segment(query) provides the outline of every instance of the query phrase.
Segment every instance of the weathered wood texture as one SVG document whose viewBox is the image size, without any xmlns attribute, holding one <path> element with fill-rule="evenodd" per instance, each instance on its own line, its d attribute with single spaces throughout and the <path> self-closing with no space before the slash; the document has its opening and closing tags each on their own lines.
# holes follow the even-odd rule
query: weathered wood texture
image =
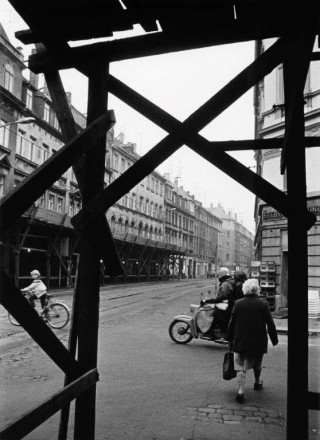
<svg viewBox="0 0 320 440">
<path fill-rule="evenodd" d="M 305 149 L 301 147 L 305 134 L 304 109 L 304 96 L 303 91 L 308 69 L 310 55 L 313 47 L 314 37 L 306 36 L 301 37 L 297 29 L 296 35 L 288 46 L 283 65 L 285 101 L 285 138 L 283 154 L 282 171 L 286 166 L 287 174 L 287 189 L 288 199 L 294 215 L 288 217 L 288 355 L 287 438 L 291 440 L 308 439 L 308 308 L 308 243 L 305 221 L 299 214 L 307 208 L 306 187 L 306 170 Z"/>
<path fill-rule="evenodd" d="M 78 312 L 77 316 L 78 326 L 78 360 L 85 369 L 95 368 L 97 364 L 98 342 L 99 312 L 100 268 L 100 258 L 97 252 L 96 243 L 100 238 L 104 225 L 102 217 L 97 216 L 88 227 L 83 230 L 80 241 L 80 251 L 79 274 L 77 287 L 78 303 Z M 86 154 L 83 179 L 83 201 L 86 205 L 94 196 L 103 190 L 104 184 L 106 141 L 106 137 L 102 137 L 96 144 L 94 149 Z M 96 387 L 94 386 L 76 399 L 74 438 L 79 439 L 94 440 L 95 432 Z M 107 100 L 108 96 L 106 83 L 107 79 L 108 67 L 97 63 L 92 66 L 92 72 L 89 77 L 88 100 L 88 111 L 87 118 L 88 124 L 107 110 Z"/>
<path fill-rule="evenodd" d="M 17 440 L 21 439 L 31 432 L 37 427 L 48 419 L 63 407 L 67 403 L 68 403 L 74 399 L 89 388 L 96 384 L 99 379 L 98 373 L 96 369 L 94 369 L 89 371 L 49 398 L 39 405 L 27 412 L 11 423 L 3 428 L 0 432 L 0 436 L 1 440 Z"/>
<path fill-rule="evenodd" d="M 56 71 L 45 72 L 45 77 L 48 88 L 65 142 L 70 141 L 77 133 L 76 126 L 74 120 L 62 83 L 59 73 Z M 99 252 L 105 264 L 105 270 L 108 275 L 113 276 L 122 275 L 123 271 L 122 264 L 118 254 L 108 222 L 104 214 L 102 214 L 104 226 L 100 237 L 96 244 L 97 252 Z M 84 157 L 82 156 L 79 160 L 73 163 L 73 168 L 81 193 L 83 186 L 83 177 Z M 44 50 L 42 45 L 37 45 L 37 50 Z"/>
<path fill-rule="evenodd" d="M 3 236 L 18 220 L 21 215 L 69 168 L 76 160 L 93 146 L 98 139 L 105 135 L 106 131 L 110 129 L 115 122 L 114 111 L 110 111 L 106 114 L 101 116 L 81 133 L 69 142 L 40 166 L 4 197 L 0 200 L 0 218 L 1 222 L 0 229 Z"/>
<path fill-rule="evenodd" d="M 315 410 L 320 411 L 320 393 L 310 392 L 308 394 L 308 408 L 312 410 Z"/>
<path fill-rule="evenodd" d="M 14 284 L 13 280 L 2 270 L 0 272 L 0 302 L 5 308 L 20 324 L 39 345 L 44 351 L 57 365 L 65 373 L 73 379 L 78 376 L 84 371 L 79 364 L 51 330 L 39 316 L 35 310 Z"/>
</svg>

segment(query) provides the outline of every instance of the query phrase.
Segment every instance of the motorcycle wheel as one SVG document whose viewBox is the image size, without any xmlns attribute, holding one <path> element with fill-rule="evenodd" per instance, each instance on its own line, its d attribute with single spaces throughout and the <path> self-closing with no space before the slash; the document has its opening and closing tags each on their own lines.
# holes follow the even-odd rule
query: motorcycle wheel
<svg viewBox="0 0 320 440">
<path fill-rule="evenodd" d="M 190 326 L 186 322 L 177 320 L 174 320 L 171 324 L 169 328 L 169 334 L 171 339 L 178 344 L 186 344 L 190 342 L 193 338 L 193 337 L 190 332 Z"/>
</svg>

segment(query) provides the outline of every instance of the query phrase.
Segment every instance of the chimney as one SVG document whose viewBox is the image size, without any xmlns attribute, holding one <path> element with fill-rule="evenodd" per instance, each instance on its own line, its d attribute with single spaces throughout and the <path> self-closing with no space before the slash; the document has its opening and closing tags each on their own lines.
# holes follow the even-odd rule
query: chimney
<svg viewBox="0 0 320 440">
<path fill-rule="evenodd" d="M 72 93 L 68 91 L 69 92 L 66 92 L 67 99 L 69 106 L 71 106 L 72 100 Z"/>
<path fill-rule="evenodd" d="M 122 145 L 124 142 L 124 133 L 122 132 L 120 132 L 117 137 L 119 140 Z"/>
<path fill-rule="evenodd" d="M 30 81 L 31 85 L 37 89 L 39 88 L 39 76 L 38 74 L 34 74 L 31 70 L 30 73 Z M 37 53 L 36 49 L 32 49 L 32 55 L 36 54 Z"/>
<path fill-rule="evenodd" d="M 166 180 L 170 181 L 170 173 L 164 173 L 163 176 Z"/>
</svg>

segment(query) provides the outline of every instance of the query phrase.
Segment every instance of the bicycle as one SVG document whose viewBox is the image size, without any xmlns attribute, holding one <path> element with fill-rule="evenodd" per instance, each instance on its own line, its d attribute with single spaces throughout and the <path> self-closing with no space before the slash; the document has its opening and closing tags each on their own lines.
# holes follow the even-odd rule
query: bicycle
<svg viewBox="0 0 320 440">
<path fill-rule="evenodd" d="M 42 319 L 51 327 L 56 329 L 60 329 L 66 326 L 70 319 L 70 314 L 69 309 L 64 303 L 56 302 L 52 302 L 50 294 L 46 294 L 46 298 L 45 307 L 42 309 L 40 305 L 40 310 L 34 306 L 37 312 Z M 12 325 L 16 326 L 20 326 L 19 322 L 12 316 L 8 312 L 8 318 Z M 26 291 L 25 296 L 29 296 Z M 29 301 L 31 304 L 33 302 Z"/>
</svg>

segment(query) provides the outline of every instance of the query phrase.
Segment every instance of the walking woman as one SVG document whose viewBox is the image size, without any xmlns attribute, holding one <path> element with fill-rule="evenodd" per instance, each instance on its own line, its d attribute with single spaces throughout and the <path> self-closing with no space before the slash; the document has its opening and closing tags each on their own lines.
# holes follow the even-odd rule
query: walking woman
<svg viewBox="0 0 320 440">
<path fill-rule="evenodd" d="M 257 280 L 252 278 L 244 282 L 243 287 L 244 298 L 235 302 L 228 328 L 227 337 L 228 341 L 232 344 L 232 349 L 234 352 L 235 368 L 237 372 L 237 376 L 239 388 L 235 399 L 240 403 L 244 403 L 244 394 L 247 370 L 253 369 L 255 380 L 253 389 L 257 391 L 263 389 L 263 382 L 260 378 L 264 353 L 267 353 L 268 341 L 267 330 L 273 346 L 278 345 L 278 340 L 276 328 L 267 301 L 259 298 L 259 294 L 260 288 Z"/>
</svg>

